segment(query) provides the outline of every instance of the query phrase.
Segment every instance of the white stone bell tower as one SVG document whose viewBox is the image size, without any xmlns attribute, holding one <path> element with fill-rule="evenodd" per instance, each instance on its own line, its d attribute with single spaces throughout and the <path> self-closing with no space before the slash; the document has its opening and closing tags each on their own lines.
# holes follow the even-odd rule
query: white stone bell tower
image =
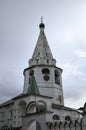
<svg viewBox="0 0 86 130">
<path fill-rule="evenodd" d="M 32 59 L 29 60 L 29 67 L 24 70 L 24 86 L 23 93 L 31 94 L 30 93 L 30 91 L 33 95 L 33 93 L 38 94 L 45 96 L 53 97 L 52 103 L 53 102 L 60 105 L 64 105 L 63 93 L 62 86 L 62 79 L 61 75 L 62 73 L 62 69 L 57 67 L 56 66 L 56 61 L 53 57 L 52 53 L 49 46 L 44 32 L 45 26 L 43 22 L 41 22 L 39 26 L 40 32 L 36 46 L 32 56 Z M 32 80 L 32 78 L 34 75 L 34 80 Z M 35 83 L 34 81 L 35 79 Z"/>
</svg>

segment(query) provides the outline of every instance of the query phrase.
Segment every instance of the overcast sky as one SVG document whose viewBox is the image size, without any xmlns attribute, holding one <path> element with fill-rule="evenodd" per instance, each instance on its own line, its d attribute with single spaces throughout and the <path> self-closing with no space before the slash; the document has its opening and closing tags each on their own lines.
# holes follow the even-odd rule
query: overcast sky
<svg viewBox="0 0 86 130">
<path fill-rule="evenodd" d="M 62 68 L 63 69 L 63 73 L 62 77 L 63 79 L 64 101 L 66 106 L 77 108 L 81 106 L 83 106 L 86 101 L 86 0 L 0 0 L 0 103 L 4 102 L 21 93 L 22 93 L 23 89 L 23 81 L 24 83 L 23 76 L 23 71 L 27 66 L 28 68 L 28 61 L 32 56 L 37 40 L 39 34 L 39 30 L 40 16 L 44 16 L 45 29 L 45 33 L 54 57 L 57 61 L 57 66 Z"/>
</svg>

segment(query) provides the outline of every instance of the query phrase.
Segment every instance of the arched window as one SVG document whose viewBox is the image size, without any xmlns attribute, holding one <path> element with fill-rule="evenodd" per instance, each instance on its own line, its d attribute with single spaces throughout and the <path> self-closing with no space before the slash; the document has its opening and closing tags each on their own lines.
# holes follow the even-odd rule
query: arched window
<svg viewBox="0 0 86 130">
<path fill-rule="evenodd" d="M 55 79 L 55 83 L 60 85 L 60 75 L 58 70 L 56 70 L 54 71 Z"/>
<path fill-rule="evenodd" d="M 34 104 L 30 106 L 28 112 L 31 113 L 35 113 L 37 110 L 37 108 Z"/>
<path fill-rule="evenodd" d="M 71 121 L 71 120 L 70 116 L 66 116 L 65 119 L 67 121 Z"/>
<path fill-rule="evenodd" d="M 46 68 L 42 69 L 42 74 L 50 74 L 50 70 Z"/>
<path fill-rule="evenodd" d="M 26 109 L 26 114 L 34 113 L 39 112 L 39 110 L 38 106 L 36 102 L 32 102 L 29 104 L 28 105 Z"/>
<path fill-rule="evenodd" d="M 47 108 L 46 107 L 45 103 L 43 101 L 40 101 L 36 102 L 32 102 L 29 104 L 28 105 L 26 109 L 26 114 L 34 113 L 45 112 Z"/>
<path fill-rule="evenodd" d="M 53 115 L 53 120 L 60 120 L 60 117 L 56 114 Z"/>
<path fill-rule="evenodd" d="M 29 72 L 30 77 L 31 76 L 34 75 L 34 70 L 31 69 Z"/>
</svg>

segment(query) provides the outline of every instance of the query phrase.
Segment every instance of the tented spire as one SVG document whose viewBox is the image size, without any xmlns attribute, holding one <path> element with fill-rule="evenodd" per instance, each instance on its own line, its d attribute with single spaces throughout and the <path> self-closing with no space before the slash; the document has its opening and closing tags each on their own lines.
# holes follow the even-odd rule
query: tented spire
<svg viewBox="0 0 86 130">
<path fill-rule="evenodd" d="M 30 65 L 45 64 L 46 65 L 47 64 L 51 65 L 55 65 L 55 59 L 53 59 L 53 56 L 47 41 L 44 31 L 45 27 L 44 23 L 42 23 L 42 20 L 40 24 L 39 23 L 40 32 L 37 42 L 35 49 L 33 53 L 32 58 L 29 62 Z"/>
</svg>

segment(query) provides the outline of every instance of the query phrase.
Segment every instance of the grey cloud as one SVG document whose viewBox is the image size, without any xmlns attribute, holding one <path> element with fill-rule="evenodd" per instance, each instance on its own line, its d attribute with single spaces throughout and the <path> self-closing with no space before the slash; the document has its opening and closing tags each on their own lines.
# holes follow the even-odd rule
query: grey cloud
<svg viewBox="0 0 86 130">
<path fill-rule="evenodd" d="M 72 85 L 64 87 L 64 91 L 65 101 L 67 99 L 71 99 L 75 100 L 76 98 L 76 100 L 81 98 L 83 95 L 83 93 L 84 95 L 86 90 L 85 86 L 79 86 L 79 84 L 76 88 L 76 86 L 70 86 Z M 84 93 L 83 91 L 84 88 Z M 66 89 L 66 90 L 65 91 L 65 89 Z"/>
<path fill-rule="evenodd" d="M 7 71 L 9 72 L 4 72 L 3 76 L 1 77 L 0 78 L 0 100 L 1 98 L 0 103 L 3 101 L 3 102 L 6 101 L 6 100 L 16 96 L 17 95 L 23 92 L 22 91 L 23 84 L 20 84 L 23 82 L 19 83 L 18 79 L 19 81 L 18 74 L 13 72 L 14 71 Z"/>
</svg>

